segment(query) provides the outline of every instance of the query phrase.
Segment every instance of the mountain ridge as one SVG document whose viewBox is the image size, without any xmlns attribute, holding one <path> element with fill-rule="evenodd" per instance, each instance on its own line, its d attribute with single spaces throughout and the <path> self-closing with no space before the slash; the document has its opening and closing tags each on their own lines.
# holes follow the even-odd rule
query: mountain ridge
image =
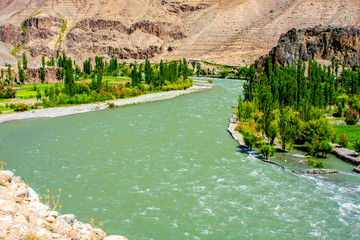
<svg viewBox="0 0 360 240">
<path fill-rule="evenodd" d="M 0 64 L 9 63 L 16 63 L 15 55 L 19 58 L 23 51 L 29 52 L 29 62 L 39 62 L 42 54 L 48 57 L 55 56 L 59 53 L 66 52 L 74 59 L 80 61 L 98 55 L 108 59 L 112 57 L 117 57 L 129 61 L 136 59 L 150 58 L 154 61 L 158 61 L 162 58 L 169 60 L 185 57 L 191 59 L 203 60 L 231 65 L 249 65 L 261 56 L 269 52 L 276 44 L 281 34 L 293 28 L 302 28 L 313 27 L 320 24 L 336 26 L 359 25 L 360 17 L 358 13 L 360 9 L 360 2 L 355 0 L 323 0 L 317 1 L 301 0 L 192 0 L 179 0 L 175 1 L 159 0 L 53 0 L 49 1 L 41 0 L 5 0 L 0 3 Z M 20 25 L 27 19 L 37 13 L 41 13 L 31 18 L 39 19 L 33 21 L 46 22 L 54 21 L 52 25 L 42 26 L 30 26 L 23 35 Z M 109 25 L 109 29 L 99 29 L 95 26 L 85 33 L 78 24 L 87 21 L 103 21 Z M 129 29 L 133 26 L 142 26 L 131 32 L 122 32 L 112 28 L 115 23 Z M 66 21 L 65 31 L 61 33 L 62 21 Z M 168 32 L 168 36 L 160 35 L 155 31 Z M 176 38 L 168 37 L 174 34 L 181 37 Z"/>
</svg>

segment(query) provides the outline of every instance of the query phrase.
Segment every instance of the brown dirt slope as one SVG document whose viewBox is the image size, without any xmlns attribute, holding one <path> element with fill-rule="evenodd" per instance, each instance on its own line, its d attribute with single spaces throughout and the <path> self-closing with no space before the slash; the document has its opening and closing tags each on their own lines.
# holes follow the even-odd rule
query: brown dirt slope
<svg viewBox="0 0 360 240">
<path fill-rule="evenodd" d="M 0 64 L 7 62 L 15 63 L 16 59 L 13 55 L 20 57 L 23 51 L 28 51 L 30 60 L 39 62 L 41 55 L 53 56 L 64 51 L 76 60 L 80 60 L 97 55 L 107 58 L 114 57 L 126 59 L 142 59 L 146 57 L 152 58 L 156 61 L 161 58 L 176 59 L 183 57 L 191 59 L 199 59 L 232 65 L 243 65 L 251 63 L 260 56 L 268 52 L 277 42 L 281 34 L 292 28 L 305 28 L 317 25 L 347 26 L 359 24 L 360 1 L 355 0 L 241 0 L 85 0 L 4 0 L 0 2 Z M 26 32 L 21 35 L 20 23 L 27 23 Z M 61 30 L 65 22 L 65 28 Z"/>
</svg>

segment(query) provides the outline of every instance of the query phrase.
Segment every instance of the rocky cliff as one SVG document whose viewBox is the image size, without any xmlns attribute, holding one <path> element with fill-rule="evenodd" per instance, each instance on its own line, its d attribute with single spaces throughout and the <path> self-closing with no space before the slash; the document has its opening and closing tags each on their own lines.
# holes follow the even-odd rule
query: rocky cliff
<svg viewBox="0 0 360 240">
<path fill-rule="evenodd" d="M 313 28 L 299 29 L 294 28 L 286 33 L 281 35 L 277 45 L 266 55 L 258 59 L 255 63 L 255 67 L 264 67 L 269 57 L 271 57 L 275 63 L 276 62 L 283 66 L 294 65 L 298 62 L 299 58 L 302 61 L 307 61 L 311 58 L 317 60 L 335 61 L 347 66 L 360 65 L 360 27 L 333 27 L 317 26 Z"/>
</svg>

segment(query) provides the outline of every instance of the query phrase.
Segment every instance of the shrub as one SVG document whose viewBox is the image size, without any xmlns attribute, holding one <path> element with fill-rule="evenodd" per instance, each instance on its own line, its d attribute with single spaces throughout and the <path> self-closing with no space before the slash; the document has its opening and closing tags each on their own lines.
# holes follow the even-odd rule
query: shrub
<svg viewBox="0 0 360 240">
<path fill-rule="evenodd" d="M 341 107 L 345 108 L 345 104 L 348 102 L 349 98 L 346 94 L 342 94 L 338 96 L 338 102 L 343 106 Z"/>
<path fill-rule="evenodd" d="M 113 103 L 109 103 L 109 108 L 115 108 L 117 106 Z"/>
<path fill-rule="evenodd" d="M 323 162 L 321 161 L 311 160 L 313 159 L 309 158 L 306 164 L 309 166 L 316 168 L 322 169 L 326 167 L 325 166 Z"/>
<path fill-rule="evenodd" d="M 327 141 L 323 141 L 321 142 L 320 143 L 318 149 L 318 151 L 322 153 L 322 157 L 327 157 L 327 154 L 331 152 L 332 152 L 333 148 L 333 146 Z"/>
<path fill-rule="evenodd" d="M 243 132 L 243 137 L 245 144 L 249 149 L 251 151 L 253 147 L 256 144 L 257 140 L 256 136 L 253 134 L 252 134 L 250 130 L 245 130 L 247 131 Z"/>
<path fill-rule="evenodd" d="M 347 146 L 348 142 L 349 139 L 345 133 L 341 133 L 343 134 L 340 134 L 339 139 L 339 145 L 345 148 Z"/>
<path fill-rule="evenodd" d="M 335 117 L 342 117 L 343 112 L 343 108 L 341 104 L 338 104 L 337 108 L 333 114 L 332 116 Z"/>
<path fill-rule="evenodd" d="M 346 117 L 345 121 L 347 125 L 353 125 L 357 124 L 357 123 L 359 119 L 359 113 L 354 110 L 348 110 L 345 115 Z"/>
<path fill-rule="evenodd" d="M 226 78 L 229 74 L 229 72 L 227 71 L 222 71 L 220 74 L 222 78 Z"/>
<path fill-rule="evenodd" d="M 28 107 L 25 103 L 19 103 L 15 106 L 14 111 L 21 112 L 25 111 L 29 108 Z"/>
<path fill-rule="evenodd" d="M 262 144 L 260 147 L 260 151 L 263 156 L 267 159 L 274 154 L 276 150 L 275 147 L 267 144 Z"/>
<path fill-rule="evenodd" d="M 9 88 L 5 88 L 4 86 L 0 84 L 0 98 L 7 98 L 5 99 L 11 98 L 15 98 L 16 92 L 16 90 L 14 89 Z"/>
<path fill-rule="evenodd" d="M 250 123 L 245 123 L 243 122 L 238 125 L 235 129 L 235 130 L 241 132 L 239 133 L 243 133 L 247 130 L 251 130 L 250 131 L 253 135 L 257 135 L 258 133 L 257 129 L 256 128 L 258 124 L 253 121 L 248 122 Z"/>
<path fill-rule="evenodd" d="M 41 103 L 37 102 L 34 103 L 34 104 L 29 107 L 32 109 L 38 109 L 41 105 Z"/>
<path fill-rule="evenodd" d="M 38 88 L 36 98 L 37 100 L 41 100 L 42 95 L 39 89 Z"/>
<path fill-rule="evenodd" d="M 353 149 L 354 148 L 356 152 L 360 153 L 360 141 L 355 141 L 353 145 Z"/>
</svg>

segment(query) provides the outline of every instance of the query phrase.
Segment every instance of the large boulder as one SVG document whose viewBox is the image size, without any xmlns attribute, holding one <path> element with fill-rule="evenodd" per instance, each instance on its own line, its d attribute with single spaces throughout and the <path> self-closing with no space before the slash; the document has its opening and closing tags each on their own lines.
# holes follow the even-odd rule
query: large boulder
<svg viewBox="0 0 360 240">
<path fill-rule="evenodd" d="M 281 35 L 277 45 L 266 55 L 261 57 L 255 61 L 255 68 L 261 67 L 260 68 L 264 69 L 269 57 L 271 57 L 273 61 L 283 66 L 296 65 L 298 60 L 307 61 L 311 58 L 318 60 L 336 61 L 347 66 L 360 65 L 360 27 L 339 27 L 321 26 L 321 25 L 313 28 L 299 29 L 293 28 L 286 33 Z"/>
</svg>

